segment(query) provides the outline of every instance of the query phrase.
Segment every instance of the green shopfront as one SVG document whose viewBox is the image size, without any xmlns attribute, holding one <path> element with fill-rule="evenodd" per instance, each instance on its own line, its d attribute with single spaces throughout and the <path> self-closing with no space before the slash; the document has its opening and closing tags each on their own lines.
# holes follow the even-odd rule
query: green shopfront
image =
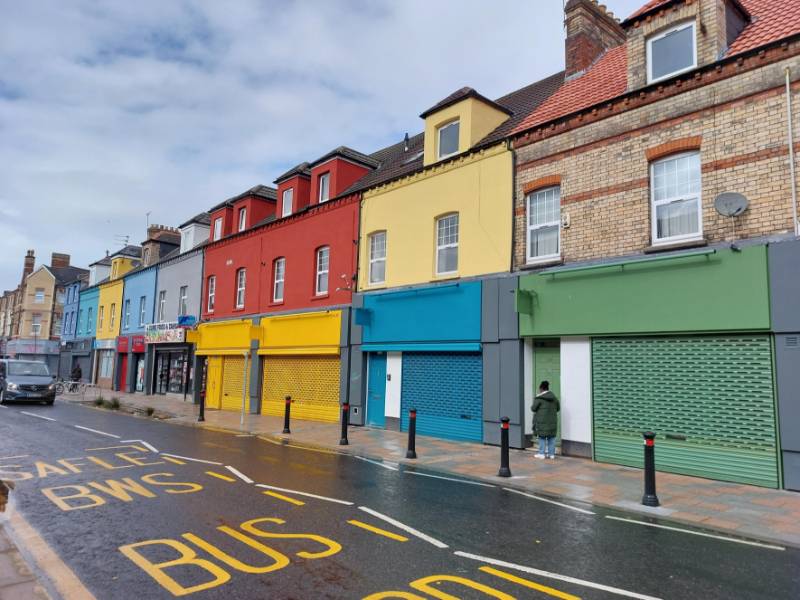
<svg viewBox="0 0 800 600">
<path fill-rule="evenodd" d="M 778 488 L 781 478 L 775 404 L 773 337 L 770 332 L 769 286 L 766 245 L 704 249 L 595 264 L 552 268 L 520 277 L 517 299 L 521 336 L 526 339 L 524 356 L 526 404 L 530 403 L 535 385 L 543 379 L 551 380 L 562 400 L 560 432 L 563 453 L 590 456 L 597 461 L 642 467 L 642 432 L 650 429 L 657 433 L 656 458 L 658 470 Z"/>
</svg>

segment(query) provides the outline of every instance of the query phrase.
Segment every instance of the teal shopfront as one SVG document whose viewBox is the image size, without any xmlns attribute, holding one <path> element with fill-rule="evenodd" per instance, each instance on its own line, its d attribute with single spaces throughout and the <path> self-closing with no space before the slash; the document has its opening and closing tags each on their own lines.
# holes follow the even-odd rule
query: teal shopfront
<svg viewBox="0 0 800 600">
<path fill-rule="evenodd" d="M 774 381 L 774 345 L 770 324 L 766 246 L 754 245 L 741 248 L 720 247 L 596 264 L 555 268 L 521 276 L 517 296 L 520 330 L 527 343 L 528 386 L 547 376 L 557 379 L 562 397 L 561 434 L 563 449 L 581 449 L 598 461 L 640 467 L 642 463 L 642 430 L 656 431 L 656 461 L 658 470 L 778 488 L 781 481 Z"/>
<path fill-rule="evenodd" d="M 362 343 L 360 347 L 366 375 L 364 424 L 407 431 L 409 409 L 417 409 L 417 430 L 419 434 L 459 440 L 483 441 L 483 365 L 481 347 L 481 282 L 459 282 L 364 295 L 362 306 L 356 310 L 356 322 L 361 328 Z"/>
</svg>

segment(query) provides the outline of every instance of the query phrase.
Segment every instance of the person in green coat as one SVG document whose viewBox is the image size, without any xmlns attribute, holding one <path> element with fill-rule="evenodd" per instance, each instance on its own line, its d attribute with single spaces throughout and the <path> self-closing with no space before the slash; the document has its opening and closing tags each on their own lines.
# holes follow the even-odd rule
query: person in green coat
<svg viewBox="0 0 800 600">
<path fill-rule="evenodd" d="M 549 382 L 545 380 L 541 382 L 538 393 L 535 398 L 531 409 L 534 414 L 534 434 L 538 436 L 538 451 L 535 457 L 539 459 L 555 459 L 555 441 L 558 425 L 558 414 L 560 410 L 560 404 L 558 398 L 550 390 Z"/>
</svg>

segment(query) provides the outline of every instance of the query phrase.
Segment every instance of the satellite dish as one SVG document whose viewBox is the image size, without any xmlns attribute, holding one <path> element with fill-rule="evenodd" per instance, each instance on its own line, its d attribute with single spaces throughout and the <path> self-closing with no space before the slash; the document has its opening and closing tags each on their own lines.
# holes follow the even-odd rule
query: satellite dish
<svg viewBox="0 0 800 600">
<path fill-rule="evenodd" d="M 732 192 L 726 192 L 718 195 L 714 203 L 716 211 L 723 216 L 732 217 L 741 215 L 747 208 L 749 203 L 746 197 L 740 193 Z"/>
</svg>

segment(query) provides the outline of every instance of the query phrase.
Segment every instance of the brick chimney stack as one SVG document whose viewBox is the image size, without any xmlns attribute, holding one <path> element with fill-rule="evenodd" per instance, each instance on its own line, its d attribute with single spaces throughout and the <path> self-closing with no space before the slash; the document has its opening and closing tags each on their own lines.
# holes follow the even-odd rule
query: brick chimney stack
<svg viewBox="0 0 800 600">
<path fill-rule="evenodd" d="M 22 278 L 24 283 L 25 278 L 33 272 L 35 265 L 35 260 L 34 249 L 28 250 L 24 260 L 24 265 Z"/>
<path fill-rule="evenodd" d="M 590 66 L 607 50 L 625 42 L 626 36 L 620 24 L 611 12 L 607 10 L 605 5 L 598 4 L 597 0 L 568 0 L 565 9 L 566 41 L 565 48 L 565 77 L 569 78 L 581 73 Z"/>
<path fill-rule="evenodd" d="M 70 265 L 71 258 L 69 254 L 57 253 L 51 253 L 51 268 L 60 268 L 69 267 Z"/>
<path fill-rule="evenodd" d="M 147 232 L 147 241 L 159 241 L 172 244 L 180 244 L 180 233 L 177 228 L 161 225 L 154 224 L 149 226 Z"/>
</svg>

